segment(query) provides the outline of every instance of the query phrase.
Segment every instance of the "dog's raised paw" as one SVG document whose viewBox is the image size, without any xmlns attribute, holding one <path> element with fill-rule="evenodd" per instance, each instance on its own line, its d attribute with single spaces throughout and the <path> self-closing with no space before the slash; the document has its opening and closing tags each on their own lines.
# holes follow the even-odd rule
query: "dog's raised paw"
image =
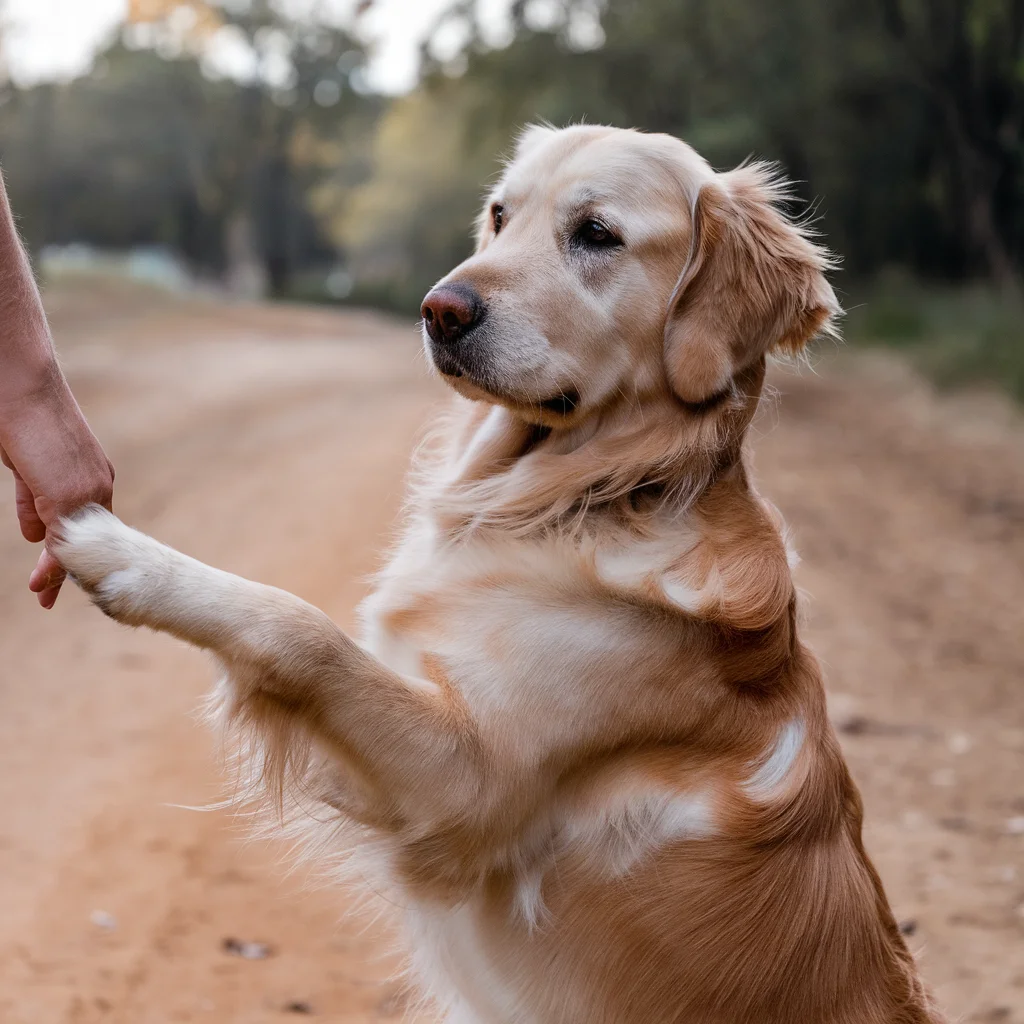
<svg viewBox="0 0 1024 1024">
<path fill-rule="evenodd" d="M 48 548 L 72 579 L 84 590 L 101 610 L 117 619 L 128 620 L 140 599 L 152 587 L 162 562 L 162 545 L 151 538 L 127 526 L 111 513 L 98 505 L 90 505 L 70 517 L 62 519 L 49 530 L 47 540 Z"/>
</svg>

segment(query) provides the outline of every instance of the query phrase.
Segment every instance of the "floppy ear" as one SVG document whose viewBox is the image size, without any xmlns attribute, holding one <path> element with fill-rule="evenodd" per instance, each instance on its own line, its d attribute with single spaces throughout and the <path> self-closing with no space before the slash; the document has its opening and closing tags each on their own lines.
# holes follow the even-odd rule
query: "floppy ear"
<svg viewBox="0 0 1024 1024">
<path fill-rule="evenodd" d="M 752 164 L 721 175 L 702 185 L 693 206 L 691 255 L 669 302 L 664 338 L 667 375 L 675 393 L 686 402 L 702 403 L 728 390 L 734 376 L 774 350 L 796 355 L 816 333 L 830 331 L 840 307 L 824 273 L 833 265 L 828 253 L 780 211 L 778 203 L 786 198 L 786 186 L 766 164 Z"/>
</svg>

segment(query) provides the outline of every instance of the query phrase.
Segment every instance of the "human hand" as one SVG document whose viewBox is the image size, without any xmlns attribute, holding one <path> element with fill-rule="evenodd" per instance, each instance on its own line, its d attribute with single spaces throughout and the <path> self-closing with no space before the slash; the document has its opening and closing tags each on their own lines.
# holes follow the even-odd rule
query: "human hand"
<svg viewBox="0 0 1024 1024">
<path fill-rule="evenodd" d="M 30 542 L 44 541 L 50 524 L 58 517 L 68 515 L 84 505 L 94 502 L 111 509 L 114 470 L 88 425 L 59 369 L 56 365 L 40 387 L 0 405 L 0 461 L 13 472 L 15 480 L 16 510 L 23 536 Z M 29 580 L 29 589 L 36 593 L 41 606 L 50 609 L 55 602 L 66 574 L 45 547 Z"/>
</svg>

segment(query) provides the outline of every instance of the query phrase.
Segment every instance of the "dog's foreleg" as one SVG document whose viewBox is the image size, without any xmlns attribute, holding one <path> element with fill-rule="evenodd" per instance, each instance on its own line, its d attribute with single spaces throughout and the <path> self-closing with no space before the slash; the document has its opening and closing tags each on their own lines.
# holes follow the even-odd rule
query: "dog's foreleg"
<svg viewBox="0 0 1024 1024">
<path fill-rule="evenodd" d="M 363 650 L 322 612 L 291 594 L 214 569 L 128 527 L 104 509 L 92 507 L 61 523 L 48 542 L 59 561 L 105 613 L 126 624 L 164 631 L 215 653 L 226 666 L 236 715 L 261 706 L 294 723 L 342 756 L 407 824 L 423 817 L 460 815 L 473 801 L 479 779 L 479 746 L 472 721 L 454 693 L 426 681 L 400 677 Z"/>
</svg>

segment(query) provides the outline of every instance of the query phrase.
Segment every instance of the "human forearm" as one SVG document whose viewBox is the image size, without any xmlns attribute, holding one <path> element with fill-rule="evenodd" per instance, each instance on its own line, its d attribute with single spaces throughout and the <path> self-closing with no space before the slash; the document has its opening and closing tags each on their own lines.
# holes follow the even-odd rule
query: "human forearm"
<svg viewBox="0 0 1024 1024">
<path fill-rule="evenodd" d="M 3 182 L 0 177 L 0 461 L 13 473 L 17 514 L 24 538 L 35 543 L 45 539 L 52 521 L 92 502 L 111 507 L 113 469 L 84 417 L 59 366 L 39 294 L 27 256 L 18 237 Z M 28 584 L 44 607 L 53 606 L 64 574 L 45 548 Z"/>
<path fill-rule="evenodd" d="M 43 394 L 52 399 L 67 390 L 57 363 L 49 330 L 29 261 L 19 240 L 3 181 L 0 176 L 0 407 L 23 403 Z M 6 418 L 0 411 L 0 421 Z"/>
</svg>

